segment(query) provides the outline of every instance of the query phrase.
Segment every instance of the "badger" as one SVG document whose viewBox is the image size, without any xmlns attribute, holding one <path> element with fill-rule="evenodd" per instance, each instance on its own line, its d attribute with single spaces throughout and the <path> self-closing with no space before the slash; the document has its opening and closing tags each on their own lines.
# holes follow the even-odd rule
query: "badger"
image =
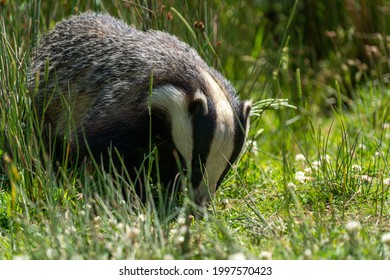
<svg viewBox="0 0 390 280">
<path fill-rule="evenodd" d="M 130 172 L 130 177 L 136 175 L 149 151 L 151 142 L 158 152 L 159 166 L 159 176 L 161 183 L 167 186 L 176 184 L 178 172 L 185 172 L 188 184 L 192 191 L 194 203 L 203 207 L 211 200 L 222 180 L 241 152 L 248 132 L 251 101 L 240 101 L 230 83 L 217 71 L 206 64 L 195 50 L 174 36 L 164 32 L 155 30 L 141 31 L 107 14 L 88 12 L 61 21 L 50 31 L 43 36 L 32 60 L 28 75 L 29 90 L 33 93 L 34 109 L 47 132 L 45 137 L 61 146 L 67 130 L 72 126 L 69 142 L 71 155 L 75 158 L 92 156 L 105 162 L 112 160 L 114 148 L 120 156 L 120 162 Z"/>
</svg>

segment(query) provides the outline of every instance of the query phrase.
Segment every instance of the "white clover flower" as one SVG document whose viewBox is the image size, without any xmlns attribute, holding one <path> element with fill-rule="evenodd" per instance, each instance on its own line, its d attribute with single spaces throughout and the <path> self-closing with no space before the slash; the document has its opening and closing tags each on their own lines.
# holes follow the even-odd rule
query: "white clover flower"
<svg viewBox="0 0 390 280">
<path fill-rule="evenodd" d="M 353 233 L 357 233 L 361 229 L 361 225 L 359 221 L 349 221 L 346 225 L 345 227 L 347 231 L 351 234 Z"/>
<path fill-rule="evenodd" d="M 177 228 L 171 228 L 170 231 L 169 230 L 171 236 L 175 236 L 177 233 L 178 232 Z"/>
<path fill-rule="evenodd" d="M 235 253 L 228 256 L 228 260 L 246 260 L 246 258 L 244 254 L 240 252 L 236 253 Z"/>
<path fill-rule="evenodd" d="M 76 229 L 73 225 L 70 227 L 65 229 L 64 233 L 67 235 L 72 235 L 76 233 Z"/>
<path fill-rule="evenodd" d="M 383 123 L 382 125 L 383 129 L 390 129 L 390 123 Z"/>
<path fill-rule="evenodd" d="M 320 167 L 321 163 L 320 161 L 313 161 L 312 164 L 313 167 L 316 168 Z"/>
<path fill-rule="evenodd" d="M 13 256 L 13 260 L 30 260 L 30 257 L 26 255 L 16 255 L 18 256 Z"/>
<path fill-rule="evenodd" d="M 297 154 L 295 157 L 295 161 L 300 162 L 305 162 L 306 161 L 306 157 L 302 154 Z"/>
<path fill-rule="evenodd" d="M 360 165 L 354 164 L 351 166 L 352 171 L 359 172 L 363 171 L 362 170 L 362 167 Z"/>
<path fill-rule="evenodd" d="M 146 218 L 145 220 L 145 215 L 141 214 L 138 215 L 138 220 L 141 222 L 145 222 Z"/>
<path fill-rule="evenodd" d="M 257 142 L 252 140 L 248 140 L 246 143 L 247 149 L 250 151 L 256 156 L 258 155 L 258 151 L 259 151 L 258 147 Z"/>
<path fill-rule="evenodd" d="M 312 251 L 309 249 L 305 249 L 303 256 L 303 259 L 308 260 L 312 259 Z"/>
<path fill-rule="evenodd" d="M 262 251 L 259 256 L 260 259 L 263 260 L 272 260 L 272 253 L 268 251 Z"/>
<path fill-rule="evenodd" d="M 88 210 L 92 208 L 93 207 L 89 204 L 85 204 L 83 207 L 83 208 L 88 209 Z"/>
<path fill-rule="evenodd" d="M 361 175 L 360 178 L 362 181 L 367 181 L 365 182 L 371 183 L 373 181 L 373 177 L 371 177 L 367 175 Z"/>
<path fill-rule="evenodd" d="M 307 178 L 304 172 L 302 171 L 297 171 L 295 174 L 295 180 L 296 180 L 301 183 L 304 183 L 307 179 Z"/>
<path fill-rule="evenodd" d="M 358 149 L 359 148 L 364 151 L 368 148 L 367 147 L 365 144 L 361 143 L 358 145 Z"/>
<path fill-rule="evenodd" d="M 58 243 L 59 243 L 61 248 L 65 248 L 66 246 L 64 235 L 60 234 L 58 234 L 57 237 Z"/>
<path fill-rule="evenodd" d="M 174 260 L 174 259 L 173 255 L 169 254 L 167 254 L 163 256 L 163 260 Z"/>
<path fill-rule="evenodd" d="M 49 259 L 53 259 L 55 255 L 55 253 L 54 249 L 50 248 L 47 248 L 46 251 L 46 255 Z"/>
<path fill-rule="evenodd" d="M 227 198 L 225 198 L 221 200 L 221 202 L 225 208 L 229 203 L 229 199 Z"/>
<path fill-rule="evenodd" d="M 313 170 L 311 169 L 313 168 L 308 167 L 304 169 L 304 173 L 306 173 L 311 174 Z"/>
<path fill-rule="evenodd" d="M 181 235 L 185 234 L 187 232 L 188 228 L 186 225 L 181 225 L 178 230 L 178 233 Z"/>
<path fill-rule="evenodd" d="M 117 228 L 118 226 L 118 229 L 122 231 L 123 229 L 124 231 L 125 226 L 126 225 L 122 223 L 118 223 Z"/>
<path fill-rule="evenodd" d="M 181 216 L 177 218 L 177 223 L 180 225 L 184 225 L 186 222 L 185 217 Z"/>
<path fill-rule="evenodd" d="M 125 238 L 126 236 L 126 239 L 134 241 L 139 235 L 140 230 L 136 227 L 129 227 L 128 229 L 127 227 Z"/>
<path fill-rule="evenodd" d="M 184 242 L 185 240 L 184 236 L 178 236 L 176 240 L 176 244 L 180 244 Z"/>
<path fill-rule="evenodd" d="M 297 188 L 295 184 L 292 182 L 288 182 L 287 185 L 287 187 L 293 190 L 295 190 Z"/>
<path fill-rule="evenodd" d="M 382 235 L 381 240 L 382 243 L 388 245 L 390 245 L 390 232 L 388 233 L 386 233 Z"/>
<path fill-rule="evenodd" d="M 117 220 L 113 218 L 110 218 L 108 221 L 109 225 L 112 227 L 116 227 L 117 225 Z"/>
<path fill-rule="evenodd" d="M 387 186 L 390 186 L 390 178 L 387 178 L 383 179 L 383 184 Z"/>
<path fill-rule="evenodd" d="M 74 260 L 84 260 L 83 256 L 79 254 L 75 254 L 69 259 Z"/>
</svg>

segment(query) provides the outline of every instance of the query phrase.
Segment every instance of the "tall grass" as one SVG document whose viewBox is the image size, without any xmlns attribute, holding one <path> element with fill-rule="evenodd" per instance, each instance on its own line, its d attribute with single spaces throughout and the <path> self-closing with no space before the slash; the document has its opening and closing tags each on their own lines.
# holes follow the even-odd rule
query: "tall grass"
<svg viewBox="0 0 390 280">
<path fill-rule="evenodd" d="M 290 30 L 286 30 L 284 43 L 272 51 L 268 48 L 273 34 L 267 33 L 268 24 L 258 17 L 264 13 L 258 8 L 249 9 L 245 0 L 232 4 L 222 1 L 220 9 L 216 1 L 200 2 L 176 1 L 67 1 L 6 1 L 1 8 L 0 27 L 0 102 L 1 114 L 0 154 L 0 259 L 26 258 L 35 259 L 161 259 L 166 258 L 191 259 L 262 258 L 289 259 L 390 259 L 389 242 L 385 234 L 390 232 L 390 173 L 389 168 L 390 146 L 390 92 L 387 84 L 376 77 L 353 90 L 354 100 L 346 105 L 345 89 L 334 79 L 322 86 L 336 98 L 323 110 L 322 103 L 329 99 L 313 80 L 307 79 L 311 70 L 305 67 L 297 68 L 292 57 L 295 24 L 302 2 L 297 2 L 296 11 L 287 15 L 291 20 Z M 26 84 L 26 76 L 29 60 L 40 36 L 62 18 L 89 9 L 108 12 L 142 29 L 153 28 L 167 30 L 193 45 L 209 63 L 225 73 L 244 97 L 254 99 L 256 105 L 252 113 L 252 127 L 245 152 L 226 177 L 212 204 L 201 220 L 188 215 L 186 198 L 168 203 L 170 194 L 159 190 L 160 186 L 147 181 L 152 198 L 142 203 L 135 197 L 126 200 L 122 189 L 130 190 L 134 187 L 127 175 L 114 171 L 102 172 L 97 161 L 91 170 L 87 164 L 76 168 L 65 163 L 54 164 L 43 142 Z M 159 163 L 151 148 L 150 157 L 145 160 L 147 166 Z"/>
</svg>

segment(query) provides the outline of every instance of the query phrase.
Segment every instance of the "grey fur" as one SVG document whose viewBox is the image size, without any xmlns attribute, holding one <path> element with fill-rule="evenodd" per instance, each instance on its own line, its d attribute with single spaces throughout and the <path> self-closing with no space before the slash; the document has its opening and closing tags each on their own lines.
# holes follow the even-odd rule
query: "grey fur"
<svg viewBox="0 0 390 280">
<path fill-rule="evenodd" d="M 75 142 L 78 137 L 80 156 L 86 155 L 85 143 L 79 139 L 84 134 L 94 153 L 94 146 L 98 153 L 102 151 L 101 146 L 110 146 L 110 134 L 114 133 L 116 137 L 131 141 L 138 138 L 129 134 L 145 133 L 145 129 L 148 125 L 148 99 L 151 76 L 153 80 L 153 88 L 169 85 L 179 88 L 187 94 L 190 101 L 199 89 L 208 97 L 214 93 L 208 91 L 207 82 L 201 72 L 205 71 L 213 77 L 223 89 L 237 116 L 244 116 L 240 121 L 246 121 L 248 112 L 242 112 L 243 105 L 237 98 L 231 85 L 216 71 L 208 66 L 193 49 L 172 35 L 159 31 L 139 31 L 108 15 L 87 12 L 79 16 L 74 16 L 57 24 L 54 29 L 44 35 L 37 50 L 29 72 L 29 89 L 36 95 L 34 103 L 39 116 L 44 118 L 45 125 L 50 125 L 51 130 L 61 136 L 63 132 L 69 112 L 76 125 L 76 130 L 71 141 L 73 150 L 75 151 Z M 143 150 L 148 144 L 147 140 L 145 143 L 122 144 L 127 149 L 140 150 L 132 152 L 130 158 L 133 162 L 135 169 L 141 161 L 139 157 L 143 155 Z M 216 120 L 211 111 L 213 104 L 211 103 L 201 112 L 209 114 L 210 121 Z M 166 117 L 167 126 L 159 129 L 169 129 L 169 116 Z M 159 131 L 158 139 L 165 133 Z M 173 139 L 168 139 L 169 148 Z"/>
</svg>

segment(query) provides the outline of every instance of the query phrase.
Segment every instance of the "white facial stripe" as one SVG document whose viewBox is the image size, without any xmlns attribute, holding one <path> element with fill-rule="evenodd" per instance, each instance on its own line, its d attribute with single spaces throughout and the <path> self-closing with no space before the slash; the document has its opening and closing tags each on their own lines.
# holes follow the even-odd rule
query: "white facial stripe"
<svg viewBox="0 0 390 280">
<path fill-rule="evenodd" d="M 201 72 L 207 83 L 210 93 L 209 95 L 215 105 L 216 113 L 216 128 L 214 137 L 211 145 L 210 152 L 205 165 L 205 181 L 199 189 L 204 189 L 208 184 L 208 189 L 212 195 L 215 191 L 216 185 L 219 179 L 226 167 L 234 149 L 235 122 L 235 118 L 232 106 L 226 92 L 208 72 Z"/>
<path fill-rule="evenodd" d="M 153 89 L 151 100 L 152 107 L 161 109 L 167 112 L 170 116 L 173 142 L 184 158 L 186 162 L 186 167 L 191 170 L 192 153 L 193 145 L 193 134 L 191 121 L 188 112 L 188 104 L 185 93 L 179 89 L 171 85 L 166 85 L 164 86 Z"/>
</svg>

